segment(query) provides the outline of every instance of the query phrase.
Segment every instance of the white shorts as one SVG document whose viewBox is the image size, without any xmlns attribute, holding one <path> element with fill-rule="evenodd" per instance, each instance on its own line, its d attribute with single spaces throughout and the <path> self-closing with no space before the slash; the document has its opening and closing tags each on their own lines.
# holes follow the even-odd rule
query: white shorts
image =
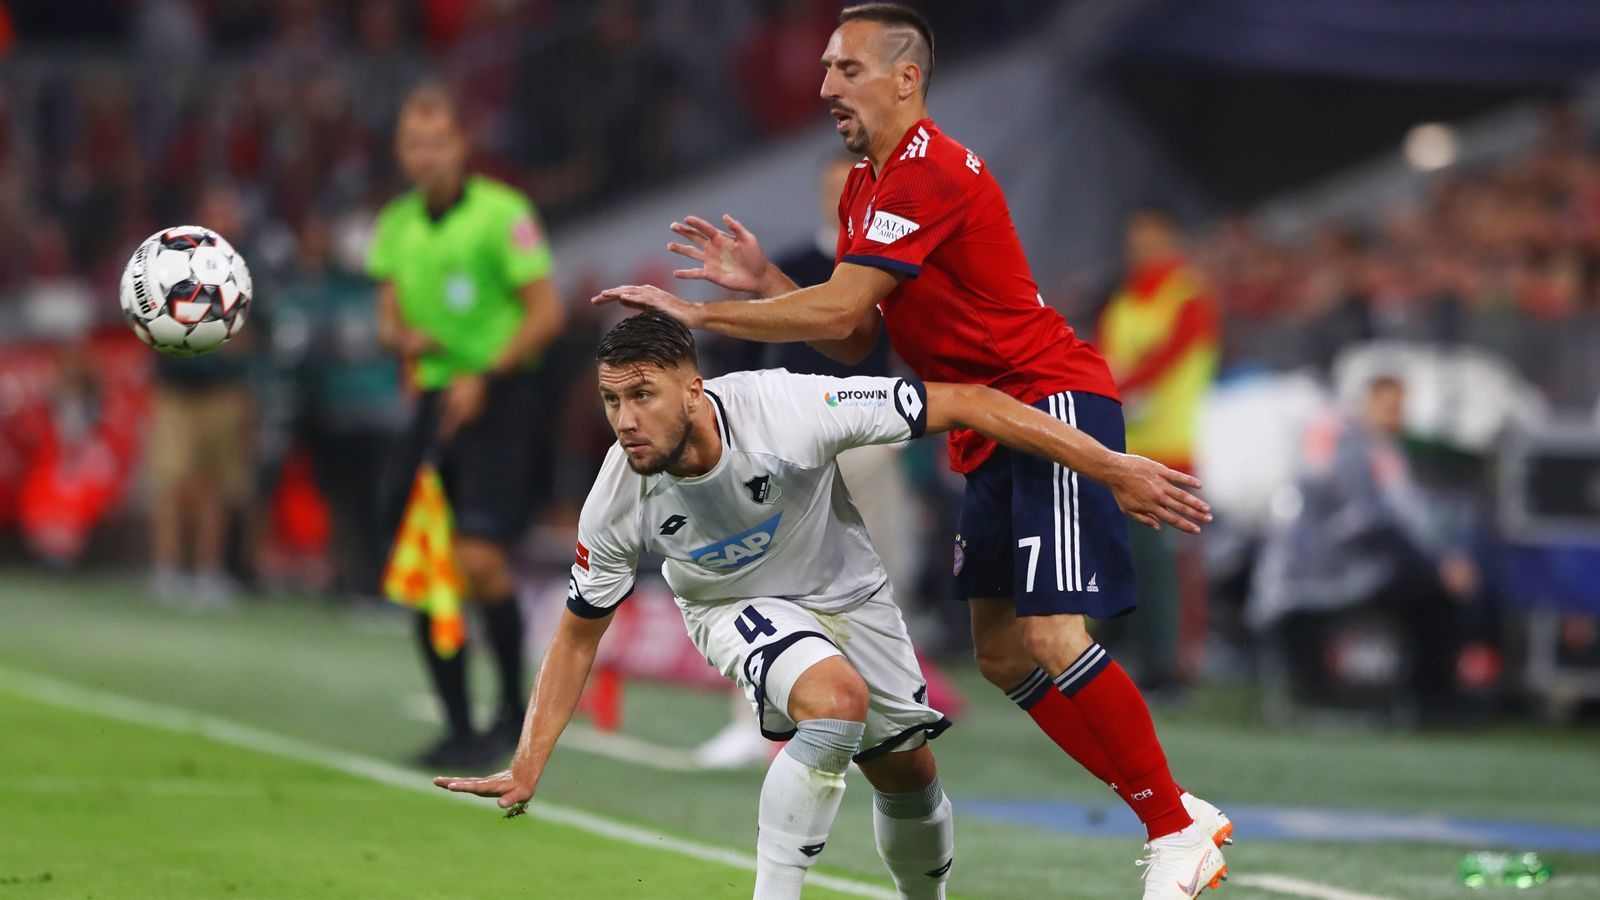
<svg viewBox="0 0 1600 900">
<path fill-rule="evenodd" d="M 914 749 L 949 728 L 951 721 L 926 703 L 927 687 L 899 610 L 887 585 L 861 604 L 841 613 L 818 613 L 789 600 L 764 598 L 713 603 L 680 603 L 690 638 L 712 666 L 737 683 L 752 703 L 763 734 L 771 740 L 789 740 L 797 727 L 787 713 L 789 694 L 801 674 L 813 664 L 840 654 L 860 674 L 870 693 L 862 749 L 854 758 L 858 763 L 892 751 Z"/>
</svg>

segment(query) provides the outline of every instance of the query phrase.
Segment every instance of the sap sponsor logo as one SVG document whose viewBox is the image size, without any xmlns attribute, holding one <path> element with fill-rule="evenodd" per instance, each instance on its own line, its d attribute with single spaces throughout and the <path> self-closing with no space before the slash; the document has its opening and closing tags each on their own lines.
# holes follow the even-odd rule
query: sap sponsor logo
<svg viewBox="0 0 1600 900">
<path fill-rule="evenodd" d="M 835 408 L 840 407 L 874 408 L 886 405 L 890 398 L 889 389 L 846 389 L 837 391 L 825 391 L 824 400 L 827 406 Z"/>
<path fill-rule="evenodd" d="M 920 229 L 920 225 L 914 221 L 880 210 L 873 216 L 871 225 L 866 234 L 867 239 L 879 243 L 890 244 Z"/>
<path fill-rule="evenodd" d="M 779 513 L 748 530 L 697 549 L 691 552 L 691 558 L 697 563 L 708 568 L 724 570 L 734 570 L 742 568 L 762 558 L 771 546 L 783 514 Z"/>
</svg>

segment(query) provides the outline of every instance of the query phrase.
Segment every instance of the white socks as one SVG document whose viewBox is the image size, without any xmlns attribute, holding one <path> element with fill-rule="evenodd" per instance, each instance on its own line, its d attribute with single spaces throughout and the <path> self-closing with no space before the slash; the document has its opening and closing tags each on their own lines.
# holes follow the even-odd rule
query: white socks
<svg viewBox="0 0 1600 900">
<path fill-rule="evenodd" d="M 864 723 L 833 719 L 816 719 L 798 723 L 796 735 L 773 761 L 763 783 L 758 814 L 757 867 L 754 896 L 760 900 L 799 900 L 804 875 L 822 852 L 845 790 L 844 774 L 852 757 L 859 749 L 864 730 Z"/>
<path fill-rule="evenodd" d="M 954 851 L 952 806 L 936 778 L 927 788 L 918 792 L 889 794 L 874 792 L 874 828 L 878 851 L 888 868 L 902 898 L 910 900 L 943 900 Z"/>
</svg>

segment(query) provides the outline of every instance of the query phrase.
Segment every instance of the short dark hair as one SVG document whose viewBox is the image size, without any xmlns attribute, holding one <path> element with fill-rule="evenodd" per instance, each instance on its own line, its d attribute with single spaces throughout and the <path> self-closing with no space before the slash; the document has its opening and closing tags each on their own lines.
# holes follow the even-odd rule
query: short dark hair
<svg viewBox="0 0 1600 900">
<path fill-rule="evenodd" d="M 413 86 L 403 100 L 399 112 L 399 118 L 403 119 L 408 114 L 432 115 L 437 114 L 446 114 L 457 129 L 462 128 L 463 122 L 459 107 L 450 91 L 441 81 L 423 81 Z"/>
<path fill-rule="evenodd" d="M 695 341 L 691 331 L 674 318 L 654 310 L 648 310 L 619 322 L 608 331 L 599 344 L 595 359 L 600 364 L 615 367 L 645 364 L 669 369 L 685 362 L 697 369 L 697 357 Z"/>
<path fill-rule="evenodd" d="M 935 43 L 932 29 L 926 18 L 919 12 L 911 7 L 889 2 L 871 2 L 845 7 L 838 16 L 840 24 L 858 20 L 874 22 L 889 27 L 904 28 L 914 30 L 920 39 L 920 46 L 913 48 L 915 59 L 922 71 L 921 92 L 926 97 L 931 81 L 935 57 Z"/>
</svg>

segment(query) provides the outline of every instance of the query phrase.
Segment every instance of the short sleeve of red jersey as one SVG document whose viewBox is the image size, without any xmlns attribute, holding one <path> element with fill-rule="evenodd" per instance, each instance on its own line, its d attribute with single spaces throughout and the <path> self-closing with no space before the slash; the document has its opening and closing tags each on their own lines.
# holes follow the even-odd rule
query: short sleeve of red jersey
<svg viewBox="0 0 1600 900">
<path fill-rule="evenodd" d="M 859 222 L 854 223 L 854 235 L 839 261 L 880 268 L 914 277 L 919 276 L 924 259 L 952 235 L 964 220 L 965 181 L 946 171 L 930 156 L 902 160 L 886 170 Z"/>
</svg>

